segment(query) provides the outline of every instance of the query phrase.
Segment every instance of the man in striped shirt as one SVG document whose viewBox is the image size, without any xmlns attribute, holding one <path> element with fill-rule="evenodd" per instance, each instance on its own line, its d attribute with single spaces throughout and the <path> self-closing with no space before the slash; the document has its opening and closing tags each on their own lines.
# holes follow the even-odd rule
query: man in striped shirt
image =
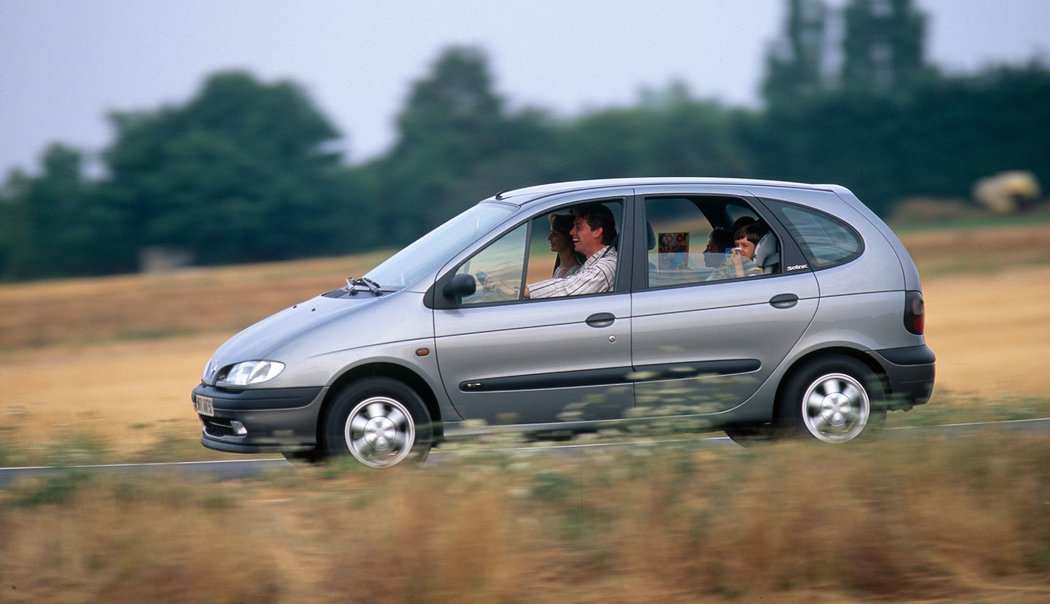
<svg viewBox="0 0 1050 604">
<path fill-rule="evenodd" d="M 591 203 L 573 208 L 574 224 L 569 233 L 577 252 L 583 254 L 587 259 L 583 266 L 576 274 L 563 278 L 554 278 L 530 284 L 526 287 L 525 298 L 543 298 L 606 292 L 612 289 L 616 273 L 617 255 L 616 249 L 611 246 L 616 237 L 615 221 L 611 211 L 604 205 L 597 203 Z"/>
</svg>

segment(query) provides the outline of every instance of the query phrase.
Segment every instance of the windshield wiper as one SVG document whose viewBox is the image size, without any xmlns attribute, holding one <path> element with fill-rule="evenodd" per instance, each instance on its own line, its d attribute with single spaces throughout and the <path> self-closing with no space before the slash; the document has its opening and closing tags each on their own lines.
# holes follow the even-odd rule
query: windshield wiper
<svg viewBox="0 0 1050 604">
<path fill-rule="evenodd" d="M 362 283 L 377 297 L 381 296 L 383 292 L 380 285 L 375 281 L 366 277 L 362 277 L 358 282 Z"/>
<path fill-rule="evenodd" d="M 346 288 L 351 296 L 356 295 L 357 291 L 356 286 L 364 286 L 370 292 L 377 297 L 381 296 L 383 292 L 380 285 L 373 280 L 366 277 L 358 278 L 350 277 L 345 279 L 347 284 Z"/>
</svg>

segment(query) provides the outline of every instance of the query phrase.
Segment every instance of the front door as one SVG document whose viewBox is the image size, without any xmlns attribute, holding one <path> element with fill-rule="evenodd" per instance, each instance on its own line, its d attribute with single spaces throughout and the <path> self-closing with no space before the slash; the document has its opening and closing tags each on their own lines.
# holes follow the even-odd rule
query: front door
<svg viewBox="0 0 1050 604">
<path fill-rule="evenodd" d="M 525 285 L 551 277 L 556 257 L 547 236 L 552 223 L 545 212 L 517 226 L 459 265 L 452 273 L 473 275 L 479 285 L 475 294 L 434 310 L 437 359 L 440 373 L 448 396 L 464 419 L 482 420 L 490 424 L 540 424 L 617 418 L 632 406 L 630 293 L 616 291 L 543 299 L 524 299 Z M 604 201 L 621 220 L 623 201 Z M 557 210 L 561 213 L 571 212 L 571 207 Z"/>
</svg>

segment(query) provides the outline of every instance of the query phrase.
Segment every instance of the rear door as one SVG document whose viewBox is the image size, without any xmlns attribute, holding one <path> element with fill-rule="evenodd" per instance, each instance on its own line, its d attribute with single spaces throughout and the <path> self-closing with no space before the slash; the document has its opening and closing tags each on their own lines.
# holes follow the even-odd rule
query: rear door
<svg viewBox="0 0 1050 604">
<path fill-rule="evenodd" d="M 636 397 L 641 414 L 665 412 L 658 410 L 674 405 L 676 413 L 703 414 L 722 412 L 738 405 L 751 396 L 781 362 L 811 322 L 818 304 L 818 285 L 811 271 L 785 272 L 782 264 L 761 275 L 736 277 L 731 271 L 719 270 L 727 260 L 723 253 L 703 254 L 714 228 L 730 229 L 739 218 L 765 220 L 753 198 L 735 188 L 710 188 L 698 192 L 661 188 L 638 196 L 638 226 L 648 232 L 644 251 L 640 237 L 635 251 L 648 259 L 635 271 L 632 301 L 632 360 L 637 374 Z M 794 244 L 774 230 L 778 251 Z"/>
</svg>

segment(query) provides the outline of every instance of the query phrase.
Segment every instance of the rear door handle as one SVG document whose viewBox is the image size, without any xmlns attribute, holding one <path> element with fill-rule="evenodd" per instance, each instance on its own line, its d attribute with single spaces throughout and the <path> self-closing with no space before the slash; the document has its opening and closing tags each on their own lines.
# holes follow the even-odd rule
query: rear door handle
<svg viewBox="0 0 1050 604">
<path fill-rule="evenodd" d="M 782 309 L 791 308 L 798 304 L 799 298 L 796 294 L 780 294 L 773 297 L 769 300 L 769 304 L 775 308 Z"/>
<path fill-rule="evenodd" d="M 602 328 L 607 327 L 613 324 L 615 320 L 615 316 L 610 313 L 597 313 L 588 317 L 586 320 L 587 325 L 597 328 Z"/>
</svg>

